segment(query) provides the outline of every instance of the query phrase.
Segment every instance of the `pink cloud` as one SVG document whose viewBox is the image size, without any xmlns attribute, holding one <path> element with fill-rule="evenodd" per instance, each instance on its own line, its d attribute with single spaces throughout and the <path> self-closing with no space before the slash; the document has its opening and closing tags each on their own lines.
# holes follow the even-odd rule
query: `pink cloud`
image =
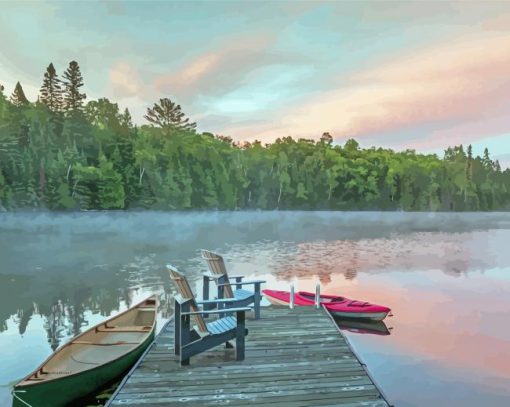
<svg viewBox="0 0 510 407">
<path fill-rule="evenodd" d="M 354 74 L 347 78 L 347 84 L 322 94 L 300 105 L 287 109 L 281 117 L 280 124 L 269 130 L 247 135 L 264 139 L 287 135 L 306 137 L 319 136 L 321 131 L 330 131 L 337 136 L 361 136 L 423 128 L 429 126 L 441 129 L 420 145 L 424 148 L 442 147 L 449 144 L 448 137 L 452 134 L 445 123 L 484 123 L 472 137 L 484 137 L 502 129 L 491 121 L 501 115 L 501 106 L 510 99 L 510 82 L 507 77 L 510 70 L 510 33 L 483 33 L 479 36 L 456 39 L 425 49 L 414 49 L 412 54 L 403 56 L 378 67 Z"/>
<path fill-rule="evenodd" d="M 274 34 L 263 34 L 255 37 L 238 35 L 233 39 L 217 44 L 206 51 L 196 56 L 177 69 L 159 75 L 153 80 L 154 87 L 159 93 L 171 94 L 184 98 L 192 96 L 194 98 L 201 93 L 211 94 L 215 91 L 238 87 L 247 73 L 263 64 L 267 56 L 267 52 L 274 40 Z M 286 56 L 280 55 L 276 60 L 283 60 Z"/>
<path fill-rule="evenodd" d="M 119 98 L 123 98 L 137 96 L 142 92 L 142 85 L 137 70 L 127 62 L 119 61 L 109 69 L 109 86 L 114 96 Z"/>
<path fill-rule="evenodd" d="M 216 69 L 224 56 L 220 54 L 209 53 L 201 55 L 177 71 L 162 75 L 156 78 L 155 83 L 155 87 L 159 90 L 163 90 L 167 88 L 178 88 L 192 86 L 199 82 L 203 78 Z"/>
</svg>

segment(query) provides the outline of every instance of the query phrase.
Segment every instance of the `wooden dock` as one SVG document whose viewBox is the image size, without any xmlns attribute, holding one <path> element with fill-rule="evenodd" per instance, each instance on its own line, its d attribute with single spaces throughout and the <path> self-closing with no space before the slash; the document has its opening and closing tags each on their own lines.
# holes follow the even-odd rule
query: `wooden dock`
<svg viewBox="0 0 510 407">
<path fill-rule="evenodd" d="M 249 314 L 246 321 L 249 333 L 246 339 L 246 360 L 236 363 L 234 349 L 226 349 L 222 346 L 193 357 L 189 366 L 181 367 L 175 357 L 173 350 L 173 322 L 168 323 L 161 331 L 153 345 L 126 377 L 106 406 L 242 406 L 246 405 L 257 406 L 270 405 L 276 407 L 326 406 L 365 407 L 387 407 L 388 403 L 358 359 L 326 310 L 309 307 L 288 308 L 272 307 L 262 309 L 262 318 L 254 321 Z"/>
</svg>

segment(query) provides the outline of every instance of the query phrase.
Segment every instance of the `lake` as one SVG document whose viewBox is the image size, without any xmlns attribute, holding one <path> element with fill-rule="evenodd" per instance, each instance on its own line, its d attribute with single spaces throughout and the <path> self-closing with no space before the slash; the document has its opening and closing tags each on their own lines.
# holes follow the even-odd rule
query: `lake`
<svg viewBox="0 0 510 407">
<path fill-rule="evenodd" d="M 160 294 L 159 327 L 170 316 L 174 290 L 164 268 L 165 263 L 171 263 L 191 277 L 196 291 L 200 289 L 200 273 L 207 268 L 200 258 L 200 249 L 205 248 L 222 253 L 232 274 L 266 279 L 268 288 L 287 289 L 291 283 L 298 289 L 313 291 L 317 282 L 321 283 L 321 291 L 387 305 L 393 309 L 393 316 L 385 320 L 388 330 L 370 331 L 353 327 L 343 331 L 390 401 L 398 406 L 507 406 L 510 401 L 510 213 L 496 213 L 305 212 L 194 212 L 172 213 L 148 212 L 93 212 L 70 214 L 26 213 L 0 213 L 0 405 L 9 405 L 11 386 L 41 363 L 54 349 L 79 332 L 153 293 Z"/>
</svg>

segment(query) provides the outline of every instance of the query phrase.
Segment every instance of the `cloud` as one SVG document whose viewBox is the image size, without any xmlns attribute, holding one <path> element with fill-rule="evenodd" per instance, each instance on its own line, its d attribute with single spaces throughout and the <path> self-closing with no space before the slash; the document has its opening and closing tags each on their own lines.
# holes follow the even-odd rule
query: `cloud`
<svg viewBox="0 0 510 407">
<path fill-rule="evenodd" d="M 281 113 L 280 125 L 256 137 L 268 138 L 285 135 L 309 137 L 320 134 L 325 129 L 337 136 L 362 137 L 391 132 L 402 132 L 419 127 L 438 131 L 419 145 L 423 148 L 432 148 L 448 144 L 448 129 L 458 123 L 484 123 L 472 137 L 484 137 L 500 130 L 494 118 L 504 114 L 501 108 L 510 98 L 510 82 L 507 77 L 510 70 L 510 34 L 489 34 L 466 37 L 424 49 L 415 49 L 410 54 L 402 56 L 383 65 L 350 75 L 340 83 L 331 82 L 335 90 L 322 93 L 302 103 L 287 109 Z"/>
<path fill-rule="evenodd" d="M 250 73 L 264 66 L 277 64 L 302 62 L 306 58 L 288 53 L 271 51 L 271 47 L 274 41 L 274 34 L 258 34 L 254 36 L 248 36 L 231 38 L 227 41 L 216 45 L 201 53 L 174 70 L 158 75 L 154 78 L 154 88 L 160 93 L 173 95 L 184 101 L 188 101 L 202 95 L 210 97 L 217 95 L 219 96 L 244 84 L 249 80 Z"/>
<path fill-rule="evenodd" d="M 504 31 L 508 31 L 509 26 L 510 22 L 510 13 L 501 13 L 493 17 L 488 19 L 482 23 L 482 27 L 487 30 Z"/>
<path fill-rule="evenodd" d="M 142 85 L 137 71 L 133 66 L 128 63 L 123 61 L 119 61 L 112 66 L 109 71 L 109 86 L 114 96 L 118 98 L 125 98 L 139 95 L 142 90 Z"/>
</svg>

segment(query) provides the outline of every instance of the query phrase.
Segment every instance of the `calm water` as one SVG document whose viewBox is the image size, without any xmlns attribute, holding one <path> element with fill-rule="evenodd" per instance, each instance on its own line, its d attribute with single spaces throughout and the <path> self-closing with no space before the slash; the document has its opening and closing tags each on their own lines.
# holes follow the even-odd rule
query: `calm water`
<svg viewBox="0 0 510 407">
<path fill-rule="evenodd" d="M 90 213 L 56 215 L 25 213 L 0 215 L 0 406 L 9 405 L 11 385 L 32 370 L 57 347 L 70 337 L 152 293 L 161 294 L 160 323 L 168 317 L 173 289 L 164 269 L 165 263 L 173 263 L 198 283 L 198 277 L 205 268 L 199 256 L 199 248 L 209 248 L 223 254 L 232 273 L 268 279 L 267 287 L 287 289 L 292 282 L 300 289 L 313 290 L 316 282 L 321 281 L 322 291 L 389 305 L 395 315 L 385 321 L 391 335 L 346 332 L 351 342 L 390 401 L 399 406 L 508 406 L 510 400 L 510 214 L 337 213 L 333 212 L 175 213 Z"/>
</svg>

